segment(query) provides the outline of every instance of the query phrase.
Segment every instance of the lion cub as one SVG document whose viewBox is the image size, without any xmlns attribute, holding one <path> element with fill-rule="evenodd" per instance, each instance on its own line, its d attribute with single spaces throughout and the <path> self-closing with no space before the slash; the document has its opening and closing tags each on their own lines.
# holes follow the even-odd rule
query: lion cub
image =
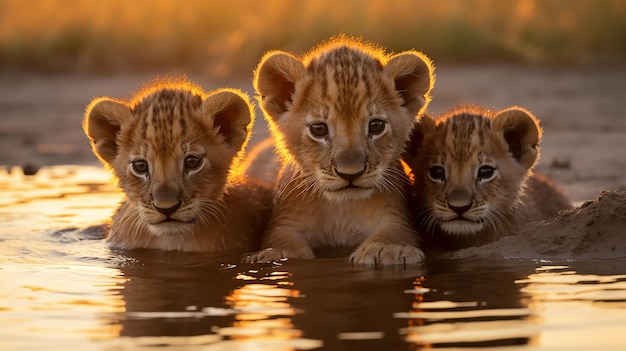
<svg viewBox="0 0 626 351">
<path fill-rule="evenodd" d="M 156 83 L 143 90 L 129 102 L 114 100 L 106 97 L 94 99 L 87 108 L 84 120 L 84 129 L 91 142 L 93 151 L 115 176 L 125 197 L 113 218 L 107 237 L 111 246 L 123 248 L 146 248 L 187 251 L 221 251 L 235 249 L 248 252 L 258 249 L 258 237 L 269 214 L 271 199 L 271 189 L 246 178 L 237 172 L 237 164 L 249 136 L 254 117 L 252 108 L 246 95 L 235 90 L 222 89 L 207 94 L 191 83 L 182 80 Z"/>
<path fill-rule="evenodd" d="M 542 132 L 538 120 L 529 112 L 516 106 L 496 113 L 477 108 L 463 107 L 435 120 L 425 115 L 416 126 L 405 154 L 405 160 L 413 172 L 415 202 L 412 206 L 429 251 L 445 251 L 480 245 L 496 240 L 504 235 L 512 234 L 528 222 L 546 219 L 556 214 L 561 209 L 571 208 L 571 203 L 547 178 L 532 172 L 539 155 L 538 145 Z"/>
<path fill-rule="evenodd" d="M 263 57 L 255 73 L 255 87 L 261 98 L 261 105 L 282 158 L 282 168 L 278 179 L 273 212 L 262 245 L 267 249 L 247 258 L 253 262 L 263 262 L 286 258 L 315 258 L 314 249 L 336 247 L 357 247 L 350 257 L 351 262 L 361 264 L 415 264 L 423 260 L 423 253 L 418 247 L 418 236 L 408 220 L 404 188 L 408 180 L 401 167 L 401 155 L 413 125 L 428 103 L 434 78 L 430 60 L 420 53 L 411 50 L 392 56 L 385 54 L 381 49 L 344 37 L 338 37 L 301 58 L 279 51 L 270 52 Z"/>
</svg>

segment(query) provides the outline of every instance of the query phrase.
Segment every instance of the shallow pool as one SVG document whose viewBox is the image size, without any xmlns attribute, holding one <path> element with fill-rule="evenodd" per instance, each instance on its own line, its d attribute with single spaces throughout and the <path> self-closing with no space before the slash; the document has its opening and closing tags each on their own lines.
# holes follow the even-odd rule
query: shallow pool
<svg viewBox="0 0 626 351">
<path fill-rule="evenodd" d="M 515 350 L 626 350 L 626 260 L 608 260 L 556 262 L 543 260 L 502 260 L 440 261 L 413 268 L 379 269 L 351 266 L 344 257 L 312 260 L 292 260 L 270 265 L 243 265 L 237 257 L 141 250 L 125 251 L 107 249 L 102 239 L 103 227 L 121 197 L 110 182 L 109 175 L 99 166 L 58 166 L 41 169 L 35 176 L 24 177 L 19 169 L 0 170 L 0 336 L 1 350 L 170 350 L 395 350 L 481 348 Z"/>
</svg>

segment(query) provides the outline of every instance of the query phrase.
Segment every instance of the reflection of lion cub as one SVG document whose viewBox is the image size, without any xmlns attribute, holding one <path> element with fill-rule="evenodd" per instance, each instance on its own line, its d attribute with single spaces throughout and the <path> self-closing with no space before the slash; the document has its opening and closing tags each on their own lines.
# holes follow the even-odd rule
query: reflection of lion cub
<svg viewBox="0 0 626 351">
<path fill-rule="evenodd" d="M 416 202 L 413 206 L 427 245 L 432 244 L 438 249 L 446 250 L 478 245 L 493 241 L 506 234 L 511 234 L 528 222 L 546 219 L 556 214 L 559 210 L 572 207 L 570 203 L 546 178 L 531 172 L 539 155 L 538 146 L 542 132 L 536 118 L 527 111 L 520 108 L 511 108 L 495 113 L 475 108 L 461 108 L 436 120 L 424 116 L 416 126 L 404 157 L 413 171 Z"/>
<path fill-rule="evenodd" d="M 234 167 L 249 136 L 249 128 L 253 121 L 253 113 L 246 96 L 234 90 L 220 90 L 207 94 L 189 83 L 181 81 L 156 84 L 144 90 L 129 103 L 105 98 L 95 99 L 87 109 L 84 121 L 84 129 L 91 141 L 94 152 L 119 180 L 119 185 L 126 195 L 114 217 L 107 239 L 112 246 L 124 248 L 151 248 L 188 251 L 219 251 L 228 249 L 255 250 L 258 234 L 268 214 L 271 191 L 246 180 L 236 172 Z"/>
<path fill-rule="evenodd" d="M 422 261 L 424 255 L 418 247 L 417 237 L 408 220 L 403 187 L 408 180 L 401 167 L 401 155 L 417 115 L 421 114 L 430 99 L 429 92 L 433 83 L 432 68 L 429 59 L 413 50 L 389 57 L 379 49 L 340 36 L 301 59 L 284 52 L 272 52 L 264 56 L 255 74 L 255 87 L 262 100 L 262 106 L 283 159 L 283 167 L 279 178 L 273 213 L 263 243 L 266 249 L 248 258 L 252 261 L 269 261 L 287 257 L 296 258 L 314 258 L 313 249 L 325 247 L 358 247 L 349 258 L 353 263 L 390 264 L 416 263 Z"/>
</svg>

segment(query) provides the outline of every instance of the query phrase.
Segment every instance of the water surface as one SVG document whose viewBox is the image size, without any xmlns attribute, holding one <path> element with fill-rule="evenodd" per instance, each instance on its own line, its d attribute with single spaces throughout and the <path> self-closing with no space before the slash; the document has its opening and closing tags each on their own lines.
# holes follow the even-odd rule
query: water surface
<svg viewBox="0 0 626 351">
<path fill-rule="evenodd" d="M 569 350 L 624 350 L 626 346 L 626 260 L 607 260 L 556 262 L 538 259 L 519 261 L 470 260 L 432 262 L 420 267 L 377 269 L 350 265 L 345 258 L 296 260 L 264 265 L 241 264 L 239 257 L 146 250 L 111 250 L 102 242 L 103 227 L 121 198 L 102 167 L 57 166 L 43 169 L 34 176 L 24 177 L 18 169 L 0 172 L 0 346 L 1 350 L 116 350 L 133 349 L 151 350 L 414 350 L 418 349 Z"/>
</svg>

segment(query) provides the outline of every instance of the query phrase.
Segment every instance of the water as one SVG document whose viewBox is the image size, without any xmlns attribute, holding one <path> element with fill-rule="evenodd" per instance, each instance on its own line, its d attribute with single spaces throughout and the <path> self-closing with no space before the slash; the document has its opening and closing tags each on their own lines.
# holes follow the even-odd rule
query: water
<svg viewBox="0 0 626 351">
<path fill-rule="evenodd" d="M 552 262 L 539 260 L 511 261 L 482 260 L 434 262 L 421 267 L 376 269 L 350 266 L 344 258 L 326 258 L 314 260 L 293 260 L 271 265 L 243 265 L 237 257 L 142 250 L 126 251 L 108 249 L 101 238 L 104 225 L 120 199 L 102 167 L 60 166 L 42 169 L 36 176 L 24 177 L 17 169 L 0 172 L 0 348 L 4 350 L 315 350 L 415 350 L 419 349 L 566 350 L 624 350 L 626 346 L 626 260 Z"/>
</svg>

